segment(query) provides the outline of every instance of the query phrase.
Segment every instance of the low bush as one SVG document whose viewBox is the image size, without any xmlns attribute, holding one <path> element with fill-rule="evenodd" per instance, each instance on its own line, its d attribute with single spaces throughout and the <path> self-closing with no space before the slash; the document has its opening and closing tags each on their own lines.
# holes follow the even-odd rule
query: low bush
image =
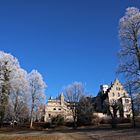
<svg viewBox="0 0 140 140">
<path fill-rule="evenodd" d="M 100 123 L 103 124 L 110 124 L 112 122 L 110 118 L 102 118 Z"/>
<path fill-rule="evenodd" d="M 92 119 L 92 124 L 95 125 L 99 125 L 101 123 L 102 119 L 103 118 L 98 117 L 100 116 L 94 115 Z"/>
<path fill-rule="evenodd" d="M 34 122 L 33 125 L 33 127 L 39 129 L 37 128 L 42 129 L 50 128 L 50 126 L 51 126 L 49 122 Z"/>
<path fill-rule="evenodd" d="M 65 126 L 69 127 L 73 127 L 74 125 L 74 123 L 72 122 L 67 122 L 66 121 Z"/>
<path fill-rule="evenodd" d="M 117 118 L 116 121 L 118 123 L 131 123 L 131 119 L 129 118 Z M 111 124 L 112 123 L 112 119 L 108 118 L 103 118 L 100 123 L 103 124 Z"/>
<path fill-rule="evenodd" d="M 64 117 L 61 115 L 57 115 L 56 117 L 52 117 L 51 121 L 52 123 L 51 124 L 55 126 L 65 125 L 64 124 Z"/>
<path fill-rule="evenodd" d="M 118 118 L 117 121 L 117 123 L 131 123 L 131 119 L 129 118 Z"/>
<path fill-rule="evenodd" d="M 140 117 L 138 116 L 136 116 L 135 119 L 136 122 L 140 122 Z"/>
</svg>

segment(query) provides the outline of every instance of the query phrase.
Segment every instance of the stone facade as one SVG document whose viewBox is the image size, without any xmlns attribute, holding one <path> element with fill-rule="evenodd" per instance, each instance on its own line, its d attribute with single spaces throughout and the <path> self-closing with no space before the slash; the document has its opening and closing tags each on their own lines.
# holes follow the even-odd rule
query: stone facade
<svg viewBox="0 0 140 140">
<path fill-rule="evenodd" d="M 117 116 L 118 117 L 128 118 L 132 117 L 132 111 L 131 98 L 130 98 L 128 93 L 127 92 L 123 87 L 119 80 L 115 80 L 111 85 L 102 85 L 100 86 L 100 90 L 97 96 L 93 98 L 92 99 L 93 106 L 96 113 L 93 113 L 96 115 L 100 117 L 109 117 L 107 113 L 108 112 L 104 112 L 105 109 L 104 102 L 107 101 L 110 103 L 113 101 L 111 100 L 119 101 L 121 104 L 122 108 L 122 112 L 120 114 L 120 112 L 118 109 Z M 50 122 L 52 117 L 59 115 L 62 115 L 64 118 L 66 122 L 73 121 L 72 111 L 70 105 L 70 103 L 65 101 L 63 93 L 61 93 L 59 97 L 55 99 L 50 98 L 45 108 L 45 115 L 44 119 L 46 122 Z M 110 110 L 112 111 L 111 108 Z"/>
<path fill-rule="evenodd" d="M 132 117 L 132 110 L 131 99 L 129 95 L 122 85 L 119 81 L 119 80 L 116 79 L 110 86 L 108 85 L 101 85 L 100 90 L 96 98 L 95 97 L 96 106 L 95 104 L 96 108 L 96 109 L 99 113 L 100 112 L 104 111 L 104 101 L 108 101 L 108 102 L 110 105 L 112 101 L 116 101 L 120 103 L 122 112 L 119 111 L 121 110 L 118 110 L 117 115 L 117 117 L 122 117 L 127 118 Z M 111 107 L 110 110 L 112 111 Z"/>
<path fill-rule="evenodd" d="M 44 117 L 45 122 L 50 122 L 52 117 L 54 117 L 58 115 L 62 115 L 64 118 L 64 119 L 66 122 L 74 120 L 73 119 L 72 112 L 71 110 L 70 103 L 69 103 L 64 100 L 64 96 L 62 92 L 59 97 L 55 99 L 50 98 L 48 101 L 47 105 L 45 109 L 45 119 Z"/>
</svg>

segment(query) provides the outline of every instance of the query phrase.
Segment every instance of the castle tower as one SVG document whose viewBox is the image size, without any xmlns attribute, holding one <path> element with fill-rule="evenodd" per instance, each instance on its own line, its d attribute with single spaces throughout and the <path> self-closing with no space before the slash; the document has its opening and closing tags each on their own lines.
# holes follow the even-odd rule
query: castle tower
<svg viewBox="0 0 140 140">
<path fill-rule="evenodd" d="M 64 96 L 63 91 L 60 95 L 60 100 L 62 107 L 64 104 Z"/>
</svg>

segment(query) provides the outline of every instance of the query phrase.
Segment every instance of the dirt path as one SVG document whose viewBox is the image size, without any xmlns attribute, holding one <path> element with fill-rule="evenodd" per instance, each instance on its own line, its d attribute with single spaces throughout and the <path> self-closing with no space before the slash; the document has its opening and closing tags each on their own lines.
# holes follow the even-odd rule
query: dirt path
<svg viewBox="0 0 140 140">
<path fill-rule="evenodd" d="M 32 132 L 26 131 L 16 131 L 14 132 L 8 132 L 0 133 L 0 136 L 13 136 L 11 137 L 18 136 L 40 136 L 38 135 L 42 136 L 46 136 L 51 137 L 52 135 L 56 135 L 63 138 L 63 139 L 70 140 L 94 140 L 89 137 L 91 136 L 89 136 L 84 133 L 79 132 L 75 132 L 71 133 L 73 132 L 67 133 L 59 132 L 49 133 L 45 131 L 30 131 Z"/>
<path fill-rule="evenodd" d="M 62 138 L 59 140 L 119 140 L 140 140 L 140 133 L 139 129 L 133 129 L 115 130 L 98 130 L 94 129 L 84 130 L 80 129 L 82 130 L 63 130 L 59 131 L 55 130 L 46 130 L 42 131 L 28 130 L 22 130 L 8 131 L 2 132 L 4 131 L 0 131 L 0 136 L 33 136 L 43 136 L 45 137 L 58 136 Z"/>
</svg>

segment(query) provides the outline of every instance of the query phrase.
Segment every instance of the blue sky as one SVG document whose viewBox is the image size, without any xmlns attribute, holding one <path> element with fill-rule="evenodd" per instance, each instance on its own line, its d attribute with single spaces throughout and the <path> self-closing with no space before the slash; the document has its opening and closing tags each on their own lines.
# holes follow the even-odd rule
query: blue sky
<svg viewBox="0 0 140 140">
<path fill-rule="evenodd" d="M 36 69 L 43 75 L 44 79 L 48 86 L 46 93 L 47 97 L 52 96 L 56 96 L 60 91 L 61 93 L 63 87 L 75 81 L 79 81 L 86 85 L 86 90 L 92 95 L 96 95 L 99 89 L 100 84 L 109 83 L 117 77 L 116 70 L 118 63 L 117 53 L 119 49 L 118 28 L 118 21 L 124 14 L 126 8 L 132 6 L 140 8 L 140 0 L 15 0 L 0 0 L 0 50 L 10 53 L 18 58 L 21 66 L 29 72 L 33 69 Z"/>
</svg>

